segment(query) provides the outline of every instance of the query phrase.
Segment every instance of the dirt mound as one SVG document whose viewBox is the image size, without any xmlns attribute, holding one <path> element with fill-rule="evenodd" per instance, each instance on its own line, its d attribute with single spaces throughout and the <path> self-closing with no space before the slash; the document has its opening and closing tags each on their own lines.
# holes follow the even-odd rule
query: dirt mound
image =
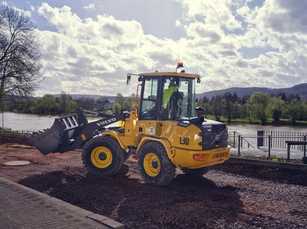
<svg viewBox="0 0 307 229">
<path fill-rule="evenodd" d="M 185 175 L 179 175 L 173 183 L 168 187 L 155 187 L 143 184 L 137 179 L 123 174 L 113 177 L 103 179 L 91 176 L 87 176 L 83 170 L 74 171 L 70 170 L 65 172 L 61 171 L 43 174 L 24 179 L 19 183 L 29 186 L 33 188 L 82 207 L 83 208 L 95 211 L 111 217 L 125 224 L 129 228 L 202 228 L 218 226 L 222 223 L 224 225 L 233 224 L 240 211 L 242 203 L 235 187 L 225 186 L 220 187 L 210 180 L 205 178 L 199 178 L 193 179 Z"/>
<path fill-rule="evenodd" d="M 241 164 L 238 163 L 234 164 L 226 162 L 224 165 L 218 167 L 218 169 L 228 173 L 238 174 L 256 178 L 266 180 L 274 181 L 279 183 L 283 183 L 299 185 L 307 186 L 307 172 L 302 171 L 293 169 L 282 168 L 257 165 L 245 164 L 241 163 Z"/>
</svg>

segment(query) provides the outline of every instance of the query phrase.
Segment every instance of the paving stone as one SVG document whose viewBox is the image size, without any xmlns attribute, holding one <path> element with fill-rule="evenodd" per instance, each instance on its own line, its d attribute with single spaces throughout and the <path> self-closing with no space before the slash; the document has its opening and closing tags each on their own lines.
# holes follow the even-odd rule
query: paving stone
<svg viewBox="0 0 307 229">
<path fill-rule="evenodd" d="M 124 228 L 124 225 L 109 218 L 101 215 L 98 215 L 47 195 L 36 191 L 0 177 L 0 228 L 11 229 L 59 229 L 63 228 L 68 229 L 77 229 L 82 228 L 93 229 Z M 98 219 L 105 219 L 103 220 L 96 220 Z"/>
</svg>

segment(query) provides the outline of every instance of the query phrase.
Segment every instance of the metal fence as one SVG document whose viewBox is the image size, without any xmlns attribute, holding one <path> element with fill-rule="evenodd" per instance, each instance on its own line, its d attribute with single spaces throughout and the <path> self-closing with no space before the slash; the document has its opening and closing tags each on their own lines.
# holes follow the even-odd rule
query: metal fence
<svg viewBox="0 0 307 229">
<path fill-rule="evenodd" d="M 241 152 L 247 153 L 250 155 L 260 155 L 265 156 L 269 159 L 271 158 L 272 152 L 284 155 L 289 161 L 290 157 L 290 149 L 294 151 L 293 153 L 306 157 L 306 145 L 293 145 L 288 148 L 287 141 L 307 142 L 307 133 L 303 132 L 295 131 L 257 130 L 257 135 L 253 136 L 244 136 L 236 131 L 229 131 L 228 135 L 229 137 L 228 141 L 231 146 L 236 150 L 237 156 L 241 156 Z M 303 151 L 303 154 L 299 153 Z"/>
<path fill-rule="evenodd" d="M 237 152 L 238 156 L 242 156 L 241 155 L 242 150 L 257 150 L 257 148 L 254 143 L 253 144 L 250 140 L 253 138 L 256 139 L 256 137 L 247 136 L 243 136 L 243 135 L 236 131 L 229 131 L 228 134 L 228 144 L 233 148 L 237 149 Z"/>
<path fill-rule="evenodd" d="M 14 143 L 27 144 L 29 143 L 29 139 L 28 136 L 33 132 L 31 131 L 14 131 L 10 129 L 4 129 L 0 128 L 0 144 L 7 143 Z"/>
<path fill-rule="evenodd" d="M 279 149 L 283 149 L 287 148 L 286 140 L 287 141 L 306 141 L 307 139 L 307 133 L 305 132 L 284 131 L 267 131 L 258 130 L 257 133 L 258 142 L 257 140 L 257 146 L 262 147 L 260 146 L 267 147 L 271 146 L 270 147 Z M 303 151 L 304 147 L 302 146 L 292 146 L 294 150 L 295 149 L 299 151 Z M 263 143 L 261 146 L 261 138 L 263 135 Z"/>
</svg>

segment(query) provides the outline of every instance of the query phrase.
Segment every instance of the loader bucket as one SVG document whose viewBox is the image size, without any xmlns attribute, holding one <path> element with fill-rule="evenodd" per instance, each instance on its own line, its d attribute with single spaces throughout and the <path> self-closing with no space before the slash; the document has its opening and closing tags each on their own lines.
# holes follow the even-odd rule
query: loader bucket
<svg viewBox="0 0 307 229">
<path fill-rule="evenodd" d="M 45 155 L 52 152 L 57 152 L 57 148 L 58 150 L 60 143 L 61 145 L 61 137 L 63 134 L 63 128 L 60 124 L 58 120 L 56 119 L 50 129 L 47 129 L 41 132 L 35 133 L 32 135 L 30 140 L 31 144 L 37 148 L 41 153 Z"/>
<path fill-rule="evenodd" d="M 69 149 L 70 139 L 75 131 L 88 122 L 82 113 L 76 113 L 78 114 L 73 114 L 65 116 L 58 118 L 56 118 L 51 128 L 32 134 L 30 138 L 30 143 L 39 150 L 42 154 L 46 155 L 50 153 L 57 152 L 64 152 L 63 148 L 64 149 Z"/>
</svg>

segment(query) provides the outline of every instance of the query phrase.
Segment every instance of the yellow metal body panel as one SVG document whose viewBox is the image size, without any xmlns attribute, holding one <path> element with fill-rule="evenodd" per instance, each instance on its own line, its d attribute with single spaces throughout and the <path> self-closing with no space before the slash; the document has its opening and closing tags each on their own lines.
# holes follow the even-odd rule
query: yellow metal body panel
<svg viewBox="0 0 307 229">
<path fill-rule="evenodd" d="M 226 148 L 218 148 L 210 150 L 202 151 L 204 150 L 198 151 L 192 151 L 175 148 L 171 149 L 173 150 L 173 158 L 171 158 L 171 161 L 177 166 L 175 167 L 183 168 L 194 169 L 206 167 L 224 163 L 224 161 L 229 159 L 230 155 L 230 150 L 227 146 Z M 196 156 L 202 159 L 200 159 L 196 160 L 195 157 Z"/>
<path fill-rule="evenodd" d="M 184 168 L 193 169 L 202 168 L 215 165 L 221 164 L 228 160 L 230 156 L 230 148 L 227 147 L 223 148 L 218 148 L 210 150 L 191 150 L 172 146 L 168 140 L 159 138 L 144 136 L 138 146 L 137 153 L 141 147 L 146 143 L 150 141 L 154 141 L 158 142 L 162 144 L 166 150 L 168 157 L 175 166 L 179 168 Z M 195 155 L 196 156 L 201 159 L 194 159 Z"/>
<path fill-rule="evenodd" d="M 138 120 L 137 123 L 138 130 L 142 129 L 142 132 L 139 132 L 139 136 L 143 137 L 145 136 L 157 138 L 168 141 L 171 145 L 171 147 L 184 149 L 187 150 L 202 150 L 202 138 L 200 134 L 201 130 L 196 126 L 191 124 L 187 127 L 178 126 L 178 122 L 174 121 L 158 121 Z M 188 144 L 182 144 L 182 142 L 185 138 L 188 142 Z"/>
<path fill-rule="evenodd" d="M 123 121 L 116 127 L 120 127 L 124 129 L 124 132 L 120 132 L 113 130 L 102 131 L 102 135 L 106 136 L 110 136 L 117 140 L 120 145 L 122 149 L 127 150 L 129 146 L 134 147 L 137 145 L 137 141 L 136 126 L 138 118 L 137 117 L 137 112 L 135 111 L 131 111 L 130 113 L 130 117 L 124 121 Z"/>
<path fill-rule="evenodd" d="M 196 126 L 192 124 L 186 127 L 179 126 L 177 121 L 144 120 L 138 120 L 137 113 L 136 111 L 132 111 L 130 117 L 123 122 L 121 126 L 125 130 L 121 133 L 113 130 L 106 131 L 101 134 L 110 136 L 116 139 L 124 150 L 128 150 L 129 146 L 135 148 L 137 153 L 139 151 L 142 145 L 149 141 L 156 141 L 161 143 L 165 148 L 169 158 L 174 165 L 179 168 L 186 168 L 193 169 L 205 167 L 223 163 L 225 160 L 229 159 L 229 148 L 218 148 L 210 150 L 202 150 L 202 143 L 201 130 Z"/>
</svg>

